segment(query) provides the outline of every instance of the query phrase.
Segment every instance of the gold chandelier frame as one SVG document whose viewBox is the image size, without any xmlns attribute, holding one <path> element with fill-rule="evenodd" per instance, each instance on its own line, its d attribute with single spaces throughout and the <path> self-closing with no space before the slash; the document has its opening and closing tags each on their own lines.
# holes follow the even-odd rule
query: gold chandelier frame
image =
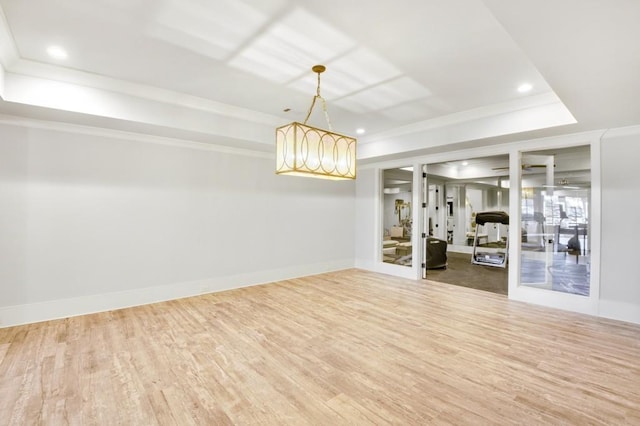
<svg viewBox="0 0 640 426">
<path fill-rule="evenodd" d="M 327 68 L 322 65 L 315 65 L 312 69 L 317 75 L 317 89 L 306 117 L 303 123 L 294 122 L 276 129 L 276 174 L 304 176 L 338 180 L 356 179 L 356 139 L 352 137 L 333 132 L 331 122 L 327 111 L 325 99 L 320 95 L 320 76 Z M 307 124 L 317 100 L 321 101 L 324 114 L 328 124 L 329 130 L 314 127 Z"/>
</svg>

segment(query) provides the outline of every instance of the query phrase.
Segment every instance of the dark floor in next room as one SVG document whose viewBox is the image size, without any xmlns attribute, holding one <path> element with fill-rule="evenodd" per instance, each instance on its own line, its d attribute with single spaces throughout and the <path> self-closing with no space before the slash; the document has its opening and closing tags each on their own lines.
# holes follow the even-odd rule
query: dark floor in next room
<svg viewBox="0 0 640 426">
<path fill-rule="evenodd" d="M 522 284 L 533 287 L 546 288 L 550 290 L 588 296 L 590 275 L 588 257 L 582 256 L 578 259 L 563 253 L 554 254 L 552 265 L 546 268 L 544 261 L 537 261 L 523 256 L 521 275 Z M 447 269 L 433 269 L 427 270 L 427 279 L 440 282 L 482 290 L 504 295 L 508 295 L 508 268 L 471 264 L 471 254 L 448 252 Z M 549 282 L 545 275 L 547 271 L 549 275 Z"/>
<path fill-rule="evenodd" d="M 508 290 L 508 269 L 489 266 L 477 265 L 471 264 L 471 255 L 463 253 L 449 252 L 447 255 L 447 261 L 448 265 L 446 269 L 439 269 L 427 270 L 427 279 L 435 281 L 488 291 L 499 294 L 506 295 Z"/>
</svg>

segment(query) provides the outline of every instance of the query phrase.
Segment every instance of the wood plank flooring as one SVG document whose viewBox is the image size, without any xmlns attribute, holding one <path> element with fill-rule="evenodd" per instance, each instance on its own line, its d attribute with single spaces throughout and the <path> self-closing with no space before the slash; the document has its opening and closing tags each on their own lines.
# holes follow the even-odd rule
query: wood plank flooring
<svg viewBox="0 0 640 426">
<path fill-rule="evenodd" d="M 157 304 L 0 330 L 0 425 L 63 424 L 104 425 L 315 424 L 554 424 L 640 424 L 640 326 L 512 302 L 502 295 L 427 281 L 414 281 L 357 270 L 349 270 Z"/>
</svg>

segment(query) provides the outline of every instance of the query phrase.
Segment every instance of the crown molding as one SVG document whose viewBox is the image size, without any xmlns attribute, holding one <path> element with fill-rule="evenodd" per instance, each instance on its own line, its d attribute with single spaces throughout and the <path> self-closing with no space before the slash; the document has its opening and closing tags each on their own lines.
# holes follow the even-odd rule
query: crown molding
<svg viewBox="0 0 640 426">
<path fill-rule="evenodd" d="M 459 143 L 474 141 L 546 128 L 557 127 L 577 122 L 573 116 L 559 99 L 554 100 L 555 95 L 538 97 L 529 103 L 523 103 L 519 109 L 507 108 L 513 103 L 508 103 L 450 115 L 441 120 L 430 120 L 426 125 L 424 121 L 415 126 L 406 126 L 395 133 L 390 131 L 384 138 L 376 139 L 360 145 L 358 159 L 370 159 L 392 155 L 396 155 Z M 407 127 L 411 127 L 411 131 L 407 131 Z"/>
<path fill-rule="evenodd" d="M 180 103 L 150 99 L 108 90 L 7 72 L 5 75 L 4 100 L 12 103 L 46 108 L 52 110 L 63 111 L 153 126 L 159 129 L 170 129 L 244 141 L 269 145 L 273 143 L 273 132 L 276 126 L 262 122 L 227 114 L 223 111 L 204 110 L 187 103 Z"/>
<path fill-rule="evenodd" d="M 607 129 L 601 134 L 600 140 L 604 140 L 621 137 L 631 136 L 640 134 L 640 125 L 632 125 L 634 126 L 629 126 L 618 128 Z"/>
<path fill-rule="evenodd" d="M 368 143 L 386 140 L 410 134 L 425 132 L 431 130 L 468 122 L 485 119 L 492 117 L 519 111 L 525 111 L 530 109 L 548 106 L 554 106 L 562 103 L 555 93 L 551 91 L 533 96 L 529 96 L 514 100 L 467 110 L 403 126 L 384 132 L 375 133 L 365 138 L 361 138 L 362 143 Z M 576 123 L 575 118 L 571 117 L 572 120 L 564 124 Z"/>
<path fill-rule="evenodd" d="M 33 129 L 38 129 L 78 134 L 144 143 L 148 143 L 169 146 L 198 150 L 209 151 L 227 154 L 238 155 L 267 159 L 274 159 L 276 155 L 272 152 L 267 152 L 256 150 L 239 148 L 220 144 L 200 142 L 185 139 L 173 138 L 119 130 L 102 127 L 97 127 L 54 121 L 41 120 L 4 114 L 0 114 L 0 124 Z"/>
<path fill-rule="evenodd" d="M 208 99 L 156 87 L 117 79 L 101 75 L 52 65 L 18 58 L 7 71 L 15 74 L 63 83 L 77 85 L 83 87 L 103 90 L 152 101 L 166 103 L 236 119 L 274 126 L 280 125 L 283 121 L 281 117 L 255 111 Z"/>
<path fill-rule="evenodd" d="M 0 67 L 4 67 L 5 70 L 12 66 L 19 58 L 18 52 L 16 46 L 13 36 L 10 30 L 2 7 L 0 7 Z"/>
</svg>

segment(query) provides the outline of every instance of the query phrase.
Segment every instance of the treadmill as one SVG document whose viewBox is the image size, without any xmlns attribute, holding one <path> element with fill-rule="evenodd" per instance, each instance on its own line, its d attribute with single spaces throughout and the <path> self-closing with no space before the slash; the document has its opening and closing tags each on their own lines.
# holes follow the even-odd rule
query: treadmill
<svg viewBox="0 0 640 426">
<path fill-rule="evenodd" d="M 489 224 L 496 224 L 509 225 L 509 217 L 507 213 L 502 211 L 477 212 L 475 220 L 477 226 L 474 237 L 473 250 L 471 260 L 472 264 L 506 268 L 508 255 L 508 230 L 507 237 L 502 241 L 488 242 L 480 246 L 478 236 L 480 228 Z"/>
</svg>

